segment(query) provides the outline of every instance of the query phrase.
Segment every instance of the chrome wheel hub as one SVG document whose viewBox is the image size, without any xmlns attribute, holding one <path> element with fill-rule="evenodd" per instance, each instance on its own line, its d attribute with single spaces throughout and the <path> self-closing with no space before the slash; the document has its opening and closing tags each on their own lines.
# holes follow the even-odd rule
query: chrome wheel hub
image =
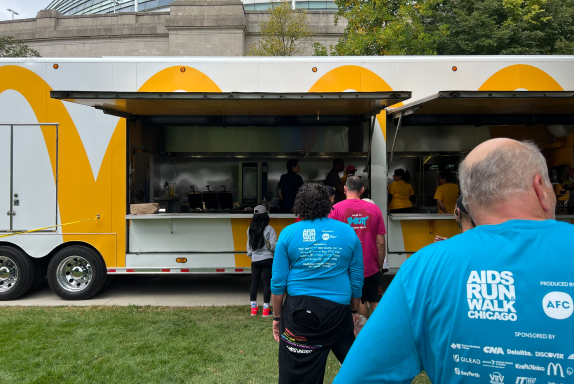
<svg viewBox="0 0 574 384">
<path fill-rule="evenodd" d="M 13 288 L 18 280 L 18 269 L 16 265 L 13 260 L 5 256 L 0 256 L 0 292 L 4 292 L 8 291 Z"/>
<path fill-rule="evenodd" d="M 75 292 L 81 291 L 87 288 L 91 282 L 93 277 L 93 273 L 91 265 L 85 258 L 78 256 L 71 256 L 66 258 L 58 265 L 56 273 L 58 282 L 62 288 L 68 291 Z"/>
</svg>

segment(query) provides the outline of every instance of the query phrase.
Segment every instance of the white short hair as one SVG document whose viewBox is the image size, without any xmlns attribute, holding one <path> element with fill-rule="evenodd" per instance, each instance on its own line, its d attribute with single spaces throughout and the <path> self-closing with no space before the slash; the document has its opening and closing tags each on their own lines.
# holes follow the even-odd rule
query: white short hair
<svg viewBox="0 0 574 384">
<path fill-rule="evenodd" d="M 468 165 L 463 161 L 459 168 L 459 177 L 461 190 L 464 197 L 463 202 L 466 208 L 475 204 L 479 207 L 486 208 L 499 201 L 504 200 L 524 191 L 531 187 L 535 176 L 539 173 L 546 184 L 550 185 L 546 160 L 535 143 L 524 141 L 511 145 L 503 146 L 494 150 L 483 159 Z"/>
</svg>

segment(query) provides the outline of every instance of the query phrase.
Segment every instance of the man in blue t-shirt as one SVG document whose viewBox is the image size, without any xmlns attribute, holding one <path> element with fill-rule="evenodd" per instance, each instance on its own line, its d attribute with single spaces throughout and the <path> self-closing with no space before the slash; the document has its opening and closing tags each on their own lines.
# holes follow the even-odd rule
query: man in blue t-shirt
<svg viewBox="0 0 574 384">
<path fill-rule="evenodd" d="M 271 288 L 273 295 L 273 307 L 274 311 L 273 332 L 275 339 L 280 342 L 279 351 L 279 383 L 322 383 L 328 354 L 331 350 L 341 363 L 354 341 L 354 330 L 352 312 L 357 313 L 363 285 L 363 258 L 361 244 L 352 227 L 327 217 L 332 209 L 326 189 L 318 184 L 307 184 L 300 188 L 295 201 L 294 212 L 302 220 L 289 226 L 282 231 L 276 245 L 273 264 Z M 286 293 L 285 303 L 283 298 Z"/>
<path fill-rule="evenodd" d="M 476 147 L 460 165 L 460 179 L 464 201 L 477 227 L 460 235 L 428 246 L 416 253 L 404 263 L 373 315 L 359 335 L 334 383 L 409 383 L 423 368 L 433 383 L 545 384 L 550 383 L 574 383 L 574 260 L 571 242 L 574 237 L 574 225 L 554 221 L 556 199 L 549 179 L 545 159 L 535 145 L 507 139 L 492 139 Z"/>
</svg>

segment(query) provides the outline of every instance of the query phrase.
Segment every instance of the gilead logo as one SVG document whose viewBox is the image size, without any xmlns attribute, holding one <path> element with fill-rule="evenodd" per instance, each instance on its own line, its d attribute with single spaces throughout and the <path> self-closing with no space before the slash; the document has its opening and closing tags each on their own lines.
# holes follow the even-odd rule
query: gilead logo
<svg viewBox="0 0 574 384">
<path fill-rule="evenodd" d="M 480 319 L 509 321 L 517 321 L 516 311 L 513 307 L 516 299 L 513 275 L 510 271 L 503 271 L 501 272 L 488 270 L 486 271 L 472 271 L 467 282 L 467 299 L 469 307 L 468 317 L 474 319 Z"/>
<path fill-rule="evenodd" d="M 561 320 L 569 318 L 572 314 L 574 310 L 574 306 L 572 298 L 569 294 L 562 292 L 551 292 L 544 296 L 543 301 L 543 307 L 544 311 L 548 317 L 555 319 Z"/>
</svg>

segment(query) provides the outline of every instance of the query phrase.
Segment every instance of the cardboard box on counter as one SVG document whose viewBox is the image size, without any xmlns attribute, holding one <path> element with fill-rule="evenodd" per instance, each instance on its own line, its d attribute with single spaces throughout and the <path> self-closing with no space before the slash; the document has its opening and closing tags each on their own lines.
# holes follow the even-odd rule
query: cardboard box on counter
<svg viewBox="0 0 574 384">
<path fill-rule="evenodd" d="M 147 203 L 143 204 L 130 204 L 130 213 L 134 215 L 154 214 L 158 212 L 159 210 L 159 203 Z"/>
</svg>

